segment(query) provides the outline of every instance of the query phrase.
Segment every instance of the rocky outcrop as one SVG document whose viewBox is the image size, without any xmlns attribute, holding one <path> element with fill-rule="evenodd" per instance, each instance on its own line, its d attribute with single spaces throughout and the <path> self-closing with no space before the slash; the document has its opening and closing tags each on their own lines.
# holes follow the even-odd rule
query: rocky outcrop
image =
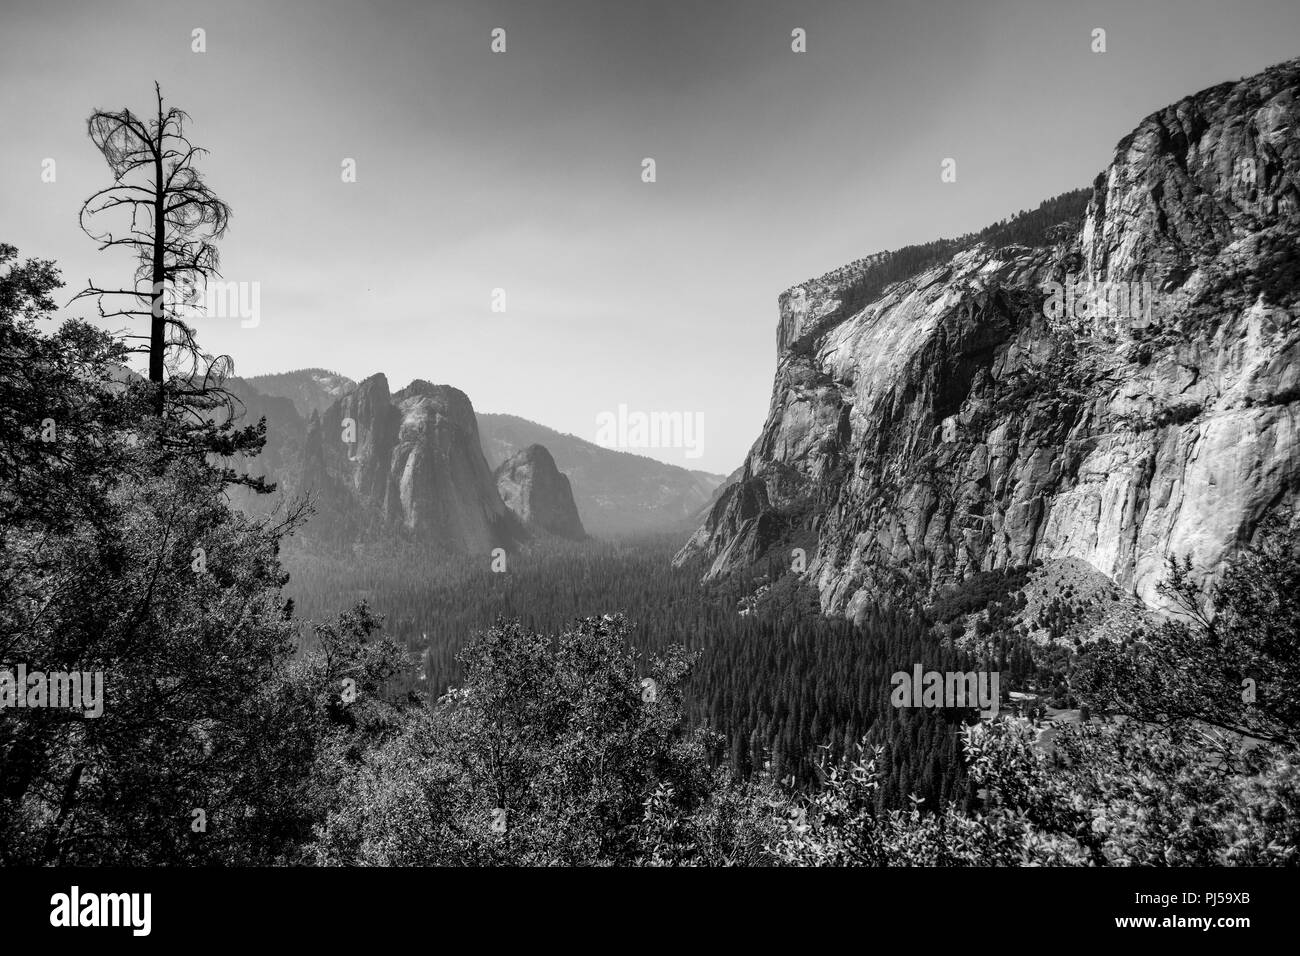
<svg viewBox="0 0 1300 956">
<path fill-rule="evenodd" d="M 901 590 L 928 590 L 973 571 L 1062 558 L 1079 558 L 1154 606 L 1168 555 L 1190 555 L 1201 580 L 1212 579 L 1269 510 L 1294 504 L 1300 480 L 1300 60 L 1239 82 L 1216 86 L 1151 115 L 1117 146 L 1114 160 L 1093 185 L 1081 221 L 1044 231 L 1039 242 L 960 242 L 954 255 L 862 296 L 888 259 L 870 258 L 787 291 L 779 297 L 778 366 L 769 416 L 737 482 L 729 485 L 678 559 L 706 558 L 710 577 L 737 570 L 778 548 L 803 547 L 825 612 L 855 616 L 871 602 Z"/>
<path fill-rule="evenodd" d="M 419 391 L 437 388 L 418 381 L 398 396 L 389 394 L 386 377 L 375 375 L 360 384 L 318 368 L 227 381 L 242 402 L 243 424 L 253 424 L 264 414 L 267 420 L 267 443 L 263 453 L 248 461 L 231 462 L 239 470 L 267 477 L 288 498 L 311 492 L 317 511 L 304 533 L 307 538 L 328 538 L 332 547 L 354 534 L 373 536 L 409 525 L 399 497 L 389 496 L 390 455 L 399 442 L 402 414 L 398 406 Z M 683 530 L 697 526 L 700 509 L 715 491 L 721 477 L 602 447 L 513 415 L 473 414 L 488 472 L 530 445 L 541 444 L 552 454 L 556 465 L 569 480 L 582 528 L 593 534 L 616 536 Z M 260 514 L 280 500 L 236 492 L 242 506 Z M 344 441 L 344 418 L 353 419 L 353 437 Z M 350 505 L 340 497 L 337 486 L 346 486 Z M 514 536 L 526 535 L 516 522 Z"/>
<path fill-rule="evenodd" d="M 549 451 L 541 445 L 533 444 L 515 454 L 497 468 L 494 475 L 498 492 L 506 505 L 530 532 L 540 535 L 552 535 L 573 540 L 585 539 L 586 535 L 579 517 L 569 480 L 557 467 Z"/>
<path fill-rule="evenodd" d="M 468 397 L 457 389 L 418 380 L 396 394 L 390 394 L 385 376 L 377 373 L 361 382 L 354 391 L 332 404 L 320 418 L 328 471 L 343 477 L 371 527 L 400 531 L 404 536 L 461 553 L 487 553 L 495 547 L 512 548 L 527 536 L 502 501 L 481 450 L 474 411 Z"/>
<path fill-rule="evenodd" d="M 341 455 L 326 452 L 334 442 L 326 439 L 319 414 L 313 411 L 307 425 L 298 472 L 293 486 L 297 492 L 309 496 L 315 510 L 305 533 L 313 539 L 334 546 L 347 546 L 355 540 L 363 524 L 364 512 L 342 475 Z M 336 463 L 331 469 L 330 460 Z"/>
<path fill-rule="evenodd" d="M 686 469 L 643 456 L 604 447 L 512 415 L 481 413 L 478 417 L 485 455 L 494 468 L 530 444 L 540 444 L 549 450 L 560 470 L 569 477 L 582 524 L 592 535 L 617 536 L 685 530 L 697 527 L 699 513 L 723 477 Z"/>
</svg>

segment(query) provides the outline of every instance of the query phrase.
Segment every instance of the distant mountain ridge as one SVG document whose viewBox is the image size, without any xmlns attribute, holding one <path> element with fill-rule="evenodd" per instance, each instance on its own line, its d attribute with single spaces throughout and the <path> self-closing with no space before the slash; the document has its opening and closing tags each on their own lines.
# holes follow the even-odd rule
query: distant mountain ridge
<svg viewBox="0 0 1300 956">
<path fill-rule="evenodd" d="M 292 401 L 299 413 L 305 420 L 313 412 L 324 412 L 332 403 L 357 387 L 356 382 L 335 372 L 319 368 L 309 368 L 294 371 L 254 376 L 244 380 L 263 395 L 286 398 Z"/>
<path fill-rule="evenodd" d="M 693 530 L 696 516 L 723 480 L 723 476 L 690 470 L 641 456 L 613 450 L 513 415 L 481 412 L 478 416 L 481 440 L 489 465 L 495 467 L 529 445 L 541 444 L 551 453 L 558 468 L 569 477 L 583 525 L 591 534 L 612 535 L 671 530 Z"/>
<path fill-rule="evenodd" d="M 645 457 L 609 449 L 514 415 L 473 412 L 480 447 L 489 474 L 513 456 L 536 444 L 544 447 L 560 473 L 568 478 L 580 526 L 590 535 L 613 536 L 694 529 L 699 514 L 722 482 L 722 476 L 682 468 Z M 306 448 L 313 414 L 329 445 L 339 437 L 329 432 L 335 420 L 324 421 L 330 407 L 361 390 L 361 385 L 331 370 L 311 368 L 230 380 L 231 388 L 246 405 L 248 420 L 268 416 L 268 448 L 249 470 L 264 470 L 287 491 L 298 490 L 301 477 L 289 464 L 311 454 L 316 470 L 323 468 L 324 446 Z M 392 521 L 400 510 L 400 490 L 392 504 L 382 504 L 377 474 L 380 462 L 371 455 L 364 475 L 353 475 L 352 482 L 357 492 L 364 488 L 373 505 Z M 390 397 L 399 404 L 429 389 L 446 388 L 418 380 Z M 334 460 L 327 468 L 337 478 L 343 474 L 341 464 Z M 390 429 L 389 413 L 376 412 L 384 421 L 378 426 Z M 313 480 L 325 484 L 324 475 L 313 472 Z M 361 401 L 368 414 L 374 412 L 366 400 Z M 358 516 L 344 523 L 356 527 Z M 335 488 L 330 495 L 344 494 Z"/>
</svg>

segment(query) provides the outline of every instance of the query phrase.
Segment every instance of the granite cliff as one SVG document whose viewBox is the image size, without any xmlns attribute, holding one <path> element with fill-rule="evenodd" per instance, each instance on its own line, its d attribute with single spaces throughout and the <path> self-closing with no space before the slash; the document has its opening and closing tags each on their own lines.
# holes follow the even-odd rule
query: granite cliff
<svg viewBox="0 0 1300 956">
<path fill-rule="evenodd" d="M 377 374 L 367 378 L 316 416 L 309 425 L 299 486 L 328 503 L 326 519 L 337 524 L 340 515 L 358 527 L 393 532 L 455 552 L 485 554 L 498 547 L 510 549 L 527 539 L 527 533 L 502 501 L 481 450 L 474 411 L 468 397 L 456 388 L 418 380 L 391 395 L 385 375 Z"/>
<path fill-rule="evenodd" d="M 449 550 L 485 554 L 493 548 L 512 548 L 527 536 L 501 499 L 478 440 L 478 427 L 469 398 L 458 389 L 418 380 L 392 395 L 383 374 L 371 376 L 330 406 L 321 417 L 322 432 L 343 439 L 337 444 L 348 447 L 340 466 L 343 478 L 370 515 L 381 515 L 382 523 L 420 541 L 431 541 Z"/>
<path fill-rule="evenodd" d="M 682 531 L 697 526 L 699 513 L 718 486 L 722 476 L 689 470 L 631 453 L 609 449 L 511 414 L 475 413 L 476 424 L 487 467 L 492 470 L 531 445 L 540 444 L 552 455 L 557 467 L 569 479 L 583 531 L 609 537 Z M 267 451 L 252 462 L 242 464 L 240 469 L 266 475 L 288 493 L 299 490 L 300 462 L 314 415 L 318 421 L 335 402 L 358 390 L 358 385 L 346 377 L 324 369 L 313 368 L 230 381 L 244 406 L 246 422 L 254 422 L 264 413 L 268 421 Z M 322 499 L 314 525 L 339 524 Z M 328 458 L 339 474 L 354 467 L 340 454 Z M 319 496 L 328 486 L 317 466 L 311 475 Z M 314 461 L 324 461 L 324 443 L 318 434 Z M 343 507 L 342 498 L 329 491 L 330 508 Z M 339 435 L 331 434 L 328 441 L 337 445 Z"/>
<path fill-rule="evenodd" d="M 530 445 L 541 444 L 551 453 L 559 469 L 569 478 L 582 525 L 592 535 L 612 537 L 688 530 L 697 526 L 699 513 L 721 481 L 721 476 L 690 470 L 631 453 L 606 448 L 570 434 L 565 434 L 513 415 L 480 413 L 478 419 L 485 457 L 494 468 Z"/>
<path fill-rule="evenodd" d="M 1044 561 L 1081 561 L 1154 607 L 1168 556 L 1189 556 L 1201 581 L 1212 579 L 1268 512 L 1295 503 L 1300 474 L 1300 59 L 1247 79 L 1213 87 L 1152 114 L 1118 144 L 1113 160 L 1091 187 L 972 236 L 870 257 L 788 290 L 779 297 L 778 364 L 768 418 L 736 481 L 727 487 L 677 560 L 704 558 L 711 578 L 804 548 L 807 566 L 793 568 L 818 589 L 823 611 L 852 617 L 891 593 L 931 591 L 968 573 Z"/>
<path fill-rule="evenodd" d="M 542 445 L 534 444 L 520 451 L 499 466 L 494 473 L 497 488 L 504 502 L 531 534 L 552 535 L 573 540 L 583 540 L 586 535 L 578 514 L 569 480 L 558 468 L 549 451 Z"/>
</svg>

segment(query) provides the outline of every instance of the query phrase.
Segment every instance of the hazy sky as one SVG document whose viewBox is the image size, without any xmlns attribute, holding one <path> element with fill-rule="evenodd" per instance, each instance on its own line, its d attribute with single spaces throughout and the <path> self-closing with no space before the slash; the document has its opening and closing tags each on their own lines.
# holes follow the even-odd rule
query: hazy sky
<svg viewBox="0 0 1300 956">
<path fill-rule="evenodd" d="M 76 225 L 78 205 L 110 178 L 84 130 L 92 107 L 150 109 L 155 78 L 168 101 L 193 115 L 192 138 L 212 151 L 201 169 L 235 213 L 221 253 L 227 280 L 261 283 L 260 325 L 213 319 L 199 324 L 205 348 L 231 354 L 241 375 L 321 365 L 357 379 L 382 370 L 395 389 L 418 377 L 462 387 L 480 411 L 506 411 L 594 440 L 597 414 L 619 408 L 704 414 L 704 456 L 687 460 L 681 450 L 646 451 L 666 461 L 728 473 L 754 441 L 768 408 L 775 357 L 776 295 L 789 286 L 873 251 L 966 232 L 1091 180 L 1108 162 L 1115 142 L 1148 113 L 1181 96 L 1300 54 L 1300 4 L 1296 0 L 837 2 L 435 2 L 94 2 L 4 0 L 0 12 L 0 239 L 63 266 L 69 296 L 89 278 L 120 280 L 130 263 L 98 252 Z M 940 161 L 957 158 L 957 183 L 940 183 Z M 1094 27 L 1107 30 L 1107 53 L 1089 51 Z M 657 183 L 641 182 L 642 158 L 656 159 Z M 793 28 L 807 30 L 807 53 L 790 51 Z M 507 30 L 507 52 L 491 53 L 490 32 Z M 506 290 L 506 314 L 490 312 L 492 289 Z M 340 163 L 355 158 L 358 182 L 342 183 Z M 206 30 L 206 53 L 190 52 L 193 28 Z M 57 181 L 41 183 L 43 159 L 56 159 Z"/>
</svg>

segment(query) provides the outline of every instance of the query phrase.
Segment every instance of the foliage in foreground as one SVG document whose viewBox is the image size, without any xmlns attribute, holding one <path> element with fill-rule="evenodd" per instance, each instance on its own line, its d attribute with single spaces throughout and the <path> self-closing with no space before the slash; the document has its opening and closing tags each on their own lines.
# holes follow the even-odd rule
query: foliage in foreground
<svg viewBox="0 0 1300 956">
<path fill-rule="evenodd" d="M 365 605 L 315 629 L 311 652 L 301 653 L 278 551 L 300 516 L 249 519 L 228 504 L 229 475 L 208 460 L 212 437 L 155 417 L 148 400 L 120 376 L 121 343 L 79 322 L 40 333 L 58 277 L 48 263 L 17 263 L 12 246 L 0 251 L 0 471 L 0 668 L 104 673 L 103 715 L 51 708 L 0 708 L 0 861 L 9 864 L 193 864 L 701 865 L 1294 864 L 1300 804 L 1296 757 L 1297 554 L 1290 526 L 1272 530 L 1250 549 L 1215 594 L 1216 613 L 1169 626 L 1138 648 L 1098 649 L 1078 676 L 1077 691 L 1108 717 L 1060 730 L 1047 757 L 1025 723 L 1006 718 L 963 731 L 963 756 L 981 799 L 973 812 L 922 801 L 907 809 L 884 809 L 875 797 L 884 778 L 872 749 L 829 764 L 812 792 L 790 792 L 763 770 L 744 782 L 713 766 L 717 742 L 691 726 L 682 696 L 691 659 L 673 648 L 643 666 L 623 617 L 586 618 L 553 637 L 505 620 L 477 636 L 463 651 L 463 681 L 432 707 L 399 691 L 412 663 Z"/>
</svg>

